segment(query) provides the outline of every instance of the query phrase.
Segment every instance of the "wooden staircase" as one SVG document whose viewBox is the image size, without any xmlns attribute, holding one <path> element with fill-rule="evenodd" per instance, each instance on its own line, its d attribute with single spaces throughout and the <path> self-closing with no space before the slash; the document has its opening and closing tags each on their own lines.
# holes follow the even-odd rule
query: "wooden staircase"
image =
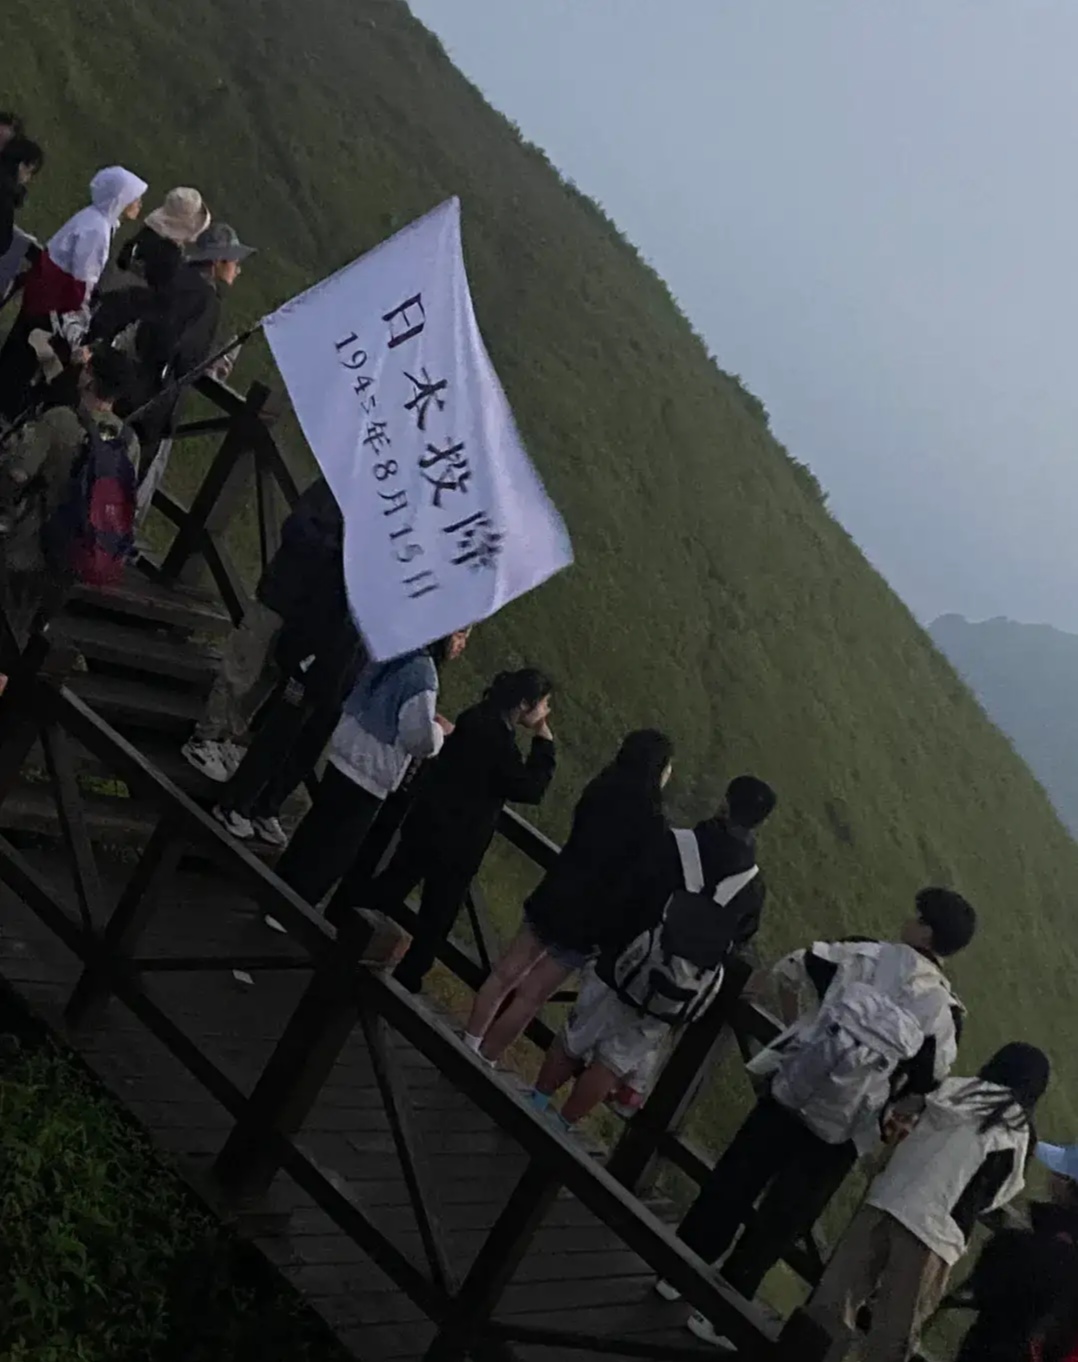
<svg viewBox="0 0 1078 1362">
<path fill-rule="evenodd" d="M 66 687 L 127 738 L 185 792 L 204 806 L 214 803 L 222 790 L 186 763 L 180 751 L 204 705 L 219 662 L 219 643 L 233 625 L 221 607 L 205 593 L 156 585 L 150 578 L 132 569 L 117 589 L 77 587 L 62 614 L 51 624 L 50 635 Z M 84 794 L 88 829 L 95 842 L 119 847 L 144 845 L 157 817 L 156 811 L 133 797 L 91 753 L 77 750 L 78 779 Z M 39 744 L 34 744 L 19 781 L 0 806 L 0 832 L 9 835 L 53 836 L 59 831 L 54 799 L 43 779 L 46 764 Z"/>
</svg>

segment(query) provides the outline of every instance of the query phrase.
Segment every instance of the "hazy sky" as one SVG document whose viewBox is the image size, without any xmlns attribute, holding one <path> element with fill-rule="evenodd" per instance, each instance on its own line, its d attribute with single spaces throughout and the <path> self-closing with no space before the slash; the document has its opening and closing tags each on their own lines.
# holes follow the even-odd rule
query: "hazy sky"
<svg viewBox="0 0 1078 1362">
<path fill-rule="evenodd" d="M 1078 387 L 1074 375 L 1078 299 L 1078 0 L 497 0 L 411 0 L 414 13 L 438 32 L 457 65 L 583 190 L 599 201 L 669 283 L 725 368 L 739 373 L 768 406 L 777 436 L 819 475 L 840 518 L 921 619 L 954 609 L 975 618 L 999 614 L 1078 629 Z"/>
</svg>

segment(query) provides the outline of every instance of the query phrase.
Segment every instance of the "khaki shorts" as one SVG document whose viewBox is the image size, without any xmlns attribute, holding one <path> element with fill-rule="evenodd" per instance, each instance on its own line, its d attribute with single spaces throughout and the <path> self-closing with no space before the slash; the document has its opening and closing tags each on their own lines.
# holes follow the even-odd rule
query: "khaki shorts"
<svg viewBox="0 0 1078 1362">
<path fill-rule="evenodd" d="M 645 1064 L 669 1033 L 668 1024 L 659 1019 L 643 1015 L 619 999 L 615 993 L 597 977 L 591 968 L 583 975 L 578 998 L 567 1021 L 562 1038 L 565 1049 L 572 1058 L 590 1063 L 601 1063 L 619 1077 L 628 1076 Z"/>
</svg>

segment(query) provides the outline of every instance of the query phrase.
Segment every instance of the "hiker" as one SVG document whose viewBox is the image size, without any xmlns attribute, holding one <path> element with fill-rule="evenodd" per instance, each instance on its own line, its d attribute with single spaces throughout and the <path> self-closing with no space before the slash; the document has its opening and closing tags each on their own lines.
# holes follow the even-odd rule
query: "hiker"
<svg viewBox="0 0 1078 1362">
<path fill-rule="evenodd" d="M 211 224 L 211 215 L 198 190 L 190 187 L 178 187 L 169 191 L 161 205 L 146 216 L 144 223 L 136 235 L 122 247 L 116 259 L 117 287 L 130 286 L 133 276 L 153 288 L 170 282 L 184 262 L 186 248 L 192 245 Z"/>
<path fill-rule="evenodd" d="M 449 935 L 466 893 L 493 838 L 505 802 L 539 805 L 555 773 L 555 747 L 549 724 L 551 682 L 542 672 L 529 668 L 496 675 L 480 702 L 460 715 L 436 761 L 432 764 L 403 827 L 400 845 L 386 869 L 372 881 L 363 906 L 378 909 L 390 917 L 398 916 L 401 903 L 421 881 L 424 886 L 412 945 L 396 968 L 395 977 L 411 993 L 418 994 L 441 946 Z M 523 757 L 514 735 L 518 726 L 531 736 L 530 751 Z"/>
<path fill-rule="evenodd" d="M 620 935 L 620 921 L 630 900 L 639 892 L 640 877 L 652 871 L 668 829 L 661 797 L 672 772 L 673 747 L 667 736 L 654 730 L 641 730 L 627 735 L 614 761 L 587 786 L 574 811 L 570 834 L 554 865 L 524 904 L 524 917 L 518 932 L 477 994 L 464 1034 L 464 1042 L 489 1062 L 497 1061 L 569 975 L 582 970 L 596 951 Z"/>
<path fill-rule="evenodd" d="M 17 212 L 25 202 L 31 182 L 44 164 L 44 153 L 39 145 L 20 135 L 8 139 L 0 148 L 0 307 L 7 300 L 24 265 L 33 238 L 16 226 L 15 220 Z"/>
<path fill-rule="evenodd" d="M 916 916 L 904 926 L 900 942 L 857 941 L 816 944 L 780 960 L 774 971 L 780 987 L 780 1011 L 789 1028 L 747 1066 L 768 1087 L 717 1163 L 678 1230 L 679 1237 L 706 1262 L 719 1263 L 743 1225 L 748 1226 L 720 1270 L 725 1282 L 751 1300 L 769 1271 L 809 1231 L 861 1155 L 880 1145 L 882 1120 L 895 1099 L 930 1093 L 947 1077 L 955 1061 L 962 1008 L 943 970 L 943 961 L 968 946 L 976 930 L 976 912 L 964 898 L 948 889 L 926 888 L 916 897 Z M 704 1341 L 723 1343 L 710 1322 L 696 1313 L 688 1325 Z M 799 998 L 810 991 L 814 1003 L 798 1018 Z M 677 1298 L 673 1289 L 661 1281 L 656 1288 L 667 1299 Z"/>
<path fill-rule="evenodd" d="M 226 797 L 211 812 L 234 836 L 246 841 L 252 836 L 270 846 L 284 848 L 289 841 L 279 818 L 288 799 L 314 772 L 340 720 L 343 705 L 368 657 L 346 605 L 332 621 L 326 611 L 326 626 L 316 641 L 301 643 L 320 612 L 312 610 L 310 620 L 292 621 L 283 628 L 275 652 L 278 667 L 290 678 L 258 718 L 244 762 L 240 764 Z"/>
<path fill-rule="evenodd" d="M 323 476 L 308 484 L 282 525 L 279 547 L 265 568 L 241 622 L 228 638 L 208 701 L 192 735 L 181 750 L 186 761 L 212 781 L 222 784 L 232 778 L 244 754 L 240 743 L 253 716 L 282 678 L 275 653 L 285 622 L 305 617 L 320 626 L 322 619 L 347 612 L 342 563 L 343 521 L 339 506 Z"/>
<path fill-rule="evenodd" d="M 35 330 L 45 333 L 62 363 L 66 363 L 86 332 L 90 318 L 90 300 L 106 264 L 112 240 L 122 220 L 137 219 L 147 183 L 122 167 L 112 166 L 98 172 L 91 181 L 91 204 L 69 219 L 49 241 L 32 266 L 25 279 L 20 312 L 0 352 L 0 416 L 14 422 L 30 404 L 38 371 L 38 355 L 30 340 Z"/>
<path fill-rule="evenodd" d="M 254 252 L 254 248 L 242 244 L 236 232 L 229 224 L 221 222 L 208 226 L 185 251 L 185 263 L 202 281 L 202 288 L 197 287 L 186 271 L 182 270 L 177 274 L 177 282 L 187 304 L 178 309 L 175 331 L 178 338 L 176 348 L 171 358 L 174 375 L 181 376 L 205 362 L 212 352 L 220 315 L 222 290 L 233 287 L 241 272 L 241 266 Z M 215 376 L 225 378 L 233 360 L 223 356 L 214 367 Z"/>
<path fill-rule="evenodd" d="M 169 433 L 182 392 L 167 385 L 198 370 L 211 357 L 217 336 L 222 306 L 222 291 L 233 286 L 240 274 L 242 264 L 253 252 L 227 223 L 215 223 L 200 233 L 195 242 L 187 247 L 183 262 L 170 274 L 161 252 L 151 253 L 154 263 L 146 277 L 149 289 L 132 288 L 107 295 L 91 330 L 94 337 L 114 341 L 128 326 L 138 323 L 131 349 L 137 364 L 138 385 L 131 410 L 142 409 L 134 425 L 145 449 L 155 448 Z M 173 219 L 170 230 L 182 230 L 182 224 Z"/>
<path fill-rule="evenodd" d="M 1023 1188 L 1031 1146 L 1033 1113 L 1049 1082 L 1050 1064 L 1042 1050 L 1014 1041 L 997 1052 L 974 1078 L 950 1078 L 929 1096 L 910 1134 L 898 1143 L 885 1169 L 875 1179 L 860 1210 L 839 1242 L 804 1313 L 828 1332 L 833 1343 L 823 1362 L 840 1362 L 856 1343 L 855 1354 L 875 1362 L 906 1362 L 919 1340 L 922 1328 L 941 1303 L 950 1273 L 964 1255 L 981 1216 L 1010 1204 Z M 868 1332 L 859 1338 L 850 1323 L 870 1300 L 873 1304 Z"/>
<path fill-rule="evenodd" d="M 20 116 L 10 111 L 0 111 L 0 151 L 11 139 L 24 134 L 24 124 Z"/>
<path fill-rule="evenodd" d="M 4 291 L 3 260 L 14 242 L 16 212 L 25 202 L 30 184 L 44 164 L 44 152 L 38 144 L 22 136 L 17 136 L 8 140 L 0 149 L 0 297 Z"/>
<path fill-rule="evenodd" d="M 233 782 L 212 812 L 233 836 L 282 848 L 288 841 L 278 816 L 286 800 L 315 767 L 331 737 L 365 655 L 349 609 L 343 573 L 343 518 L 327 482 L 320 477 L 306 489 L 282 526 L 281 545 L 265 569 L 242 624 L 230 637 L 207 707 L 182 755 L 212 780 Z M 239 743 L 254 714 L 277 691 L 277 697 L 266 706 L 245 758 Z"/>
<path fill-rule="evenodd" d="M 328 763 L 307 812 L 275 867 L 278 877 L 315 907 L 349 868 L 386 798 L 401 786 L 412 762 L 437 756 L 453 726 L 436 712 L 440 668 L 463 655 L 471 631 L 470 627 L 391 661 L 367 664 L 347 698 L 329 744 Z"/>
<path fill-rule="evenodd" d="M 128 461 L 131 492 L 138 455 L 137 439 L 113 411 L 124 395 L 132 375 L 127 358 L 111 350 L 95 354 L 80 375 L 78 408 L 54 407 L 13 434 L 0 450 L 0 501 L 4 506 L 3 562 L 8 581 L 9 619 L 13 613 L 23 632 L 36 612 L 50 614 L 59 606 L 73 576 L 85 575 L 72 553 L 81 520 L 92 508 L 70 505 L 70 498 L 79 491 L 72 483 L 77 460 L 87 449 L 90 426 L 100 440 L 117 447 L 117 457 Z"/>
<path fill-rule="evenodd" d="M 572 1129 L 614 1090 L 618 1082 L 646 1065 L 674 1026 L 681 1026 L 701 1016 L 718 994 L 726 959 L 758 931 L 765 893 L 756 861 L 756 833 L 776 807 L 776 794 L 765 781 L 747 774 L 731 781 L 717 815 L 691 829 L 672 830 L 663 841 L 657 884 L 659 899 L 648 903 L 635 923 L 624 923 L 622 939 L 607 948 L 585 974 L 576 1003 L 563 1030 L 547 1053 L 530 1099 L 539 1110 L 548 1110 L 552 1096 L 575 1075 L 573 1087 L 558 1116 L 563 1127 Z"/>
<path fill-rule="evenodd" d="M 956 1362 L 1011 1362 L 1029 1357 L 1030 1343 L 1044 1321 L 1049 1320 L 1060 1305 L 1078 1296 L 1078 1145 L 1064 1146 L 1038 1143 L 1035 1152 L 1037 1160 L 1050 1171 L 1050 1200 L 1029 1205 L 1029 1227 L 1000 1228 L 988 1241 L 960 1293 L 960 1303 L 979 1312 L 957 1354 Z M 1073 1334 L 1078 1343 L 1078 1320 Z"/>
</svg>

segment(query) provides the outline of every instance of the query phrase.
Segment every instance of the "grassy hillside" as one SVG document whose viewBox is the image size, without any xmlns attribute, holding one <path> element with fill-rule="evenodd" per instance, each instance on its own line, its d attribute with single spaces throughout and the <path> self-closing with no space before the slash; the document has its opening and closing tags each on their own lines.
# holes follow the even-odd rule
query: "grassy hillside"
<svg viewBox="0 0 1078 1362">
<path fill-rule="evenodd" d="M 45 230 L 82 202 L 82 187 L 97 165 L 124 160 L 162 192 L 175 183 L 197 183 L 218 213 L 260 246 L 231 303 L 237 323 L 249 320 L 455 191 L 463 199 L 468 260 L 480 321 L 531 450 L 572 530 L 578 565 L 482 630 L 452 687 L 460 700 L 497 666 L 528 658 L 560 678 L 557 724 L 564 758 L 545 823 L 557 833 L 584 779 L 610 756 L 622 731 L 642 723 L 666 725 L 680 746 L 675 798 L 682 812 L 706 812 L 727 776 L 750 767 L 774 782 L 783 801 L 764 850 L 771 897 L 764 946 L 770 952 L 819 934 L 890 928 L 926 880 L 957 885 L 981 907 L 984 933 L 958 971 L 972 1010 L 967 1064 L 1014 1034 L 1050 1044 L 1060 1071 L 1047 1128 L 1062 1137 L 1078 1130 L 1078 1060 L 1066 1037 L 1078 955 L 1071 903 L 1078 894 L 1078 852 L 1030 774 L 828 510 L 813 478 L 771 436 L 762 406 L 719 368 L 651 272 L 595 205 L 560 180 L 545 159 L 489 108 L 397 1 L 188 0 L 182 10 L 130 0 L 7 0 L 1 103 L 21 106 L 51 155 L 26 221 Z"/>
</svg>

